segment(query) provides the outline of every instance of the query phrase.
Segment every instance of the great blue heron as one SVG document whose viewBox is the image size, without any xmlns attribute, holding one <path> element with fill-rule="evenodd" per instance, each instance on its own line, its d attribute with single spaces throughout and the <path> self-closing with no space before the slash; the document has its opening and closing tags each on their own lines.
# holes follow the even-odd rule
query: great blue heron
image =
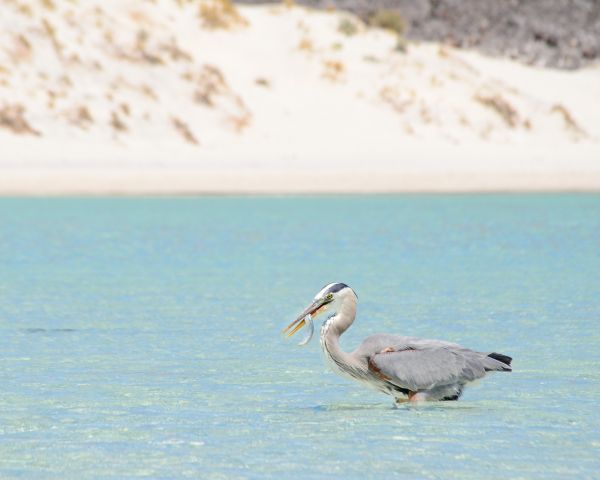
<svg viewBox="0 0 600 480">
<path fill-rule="evenodd" d="M 429 400 L 457 400 L 467 384 L 483 377 L 490 371 L 511 371 L 511 357 L 496 353 L 484 353 L 468 349 L 457 344 L 448 342 L 387 334 L 377 334 L 369 336 L 353 351 L 349 353 L 340 348 L 340 336 L 351 326 L 355 319 L 358 298 L 354 291 L 344 283 L 330 283 L 318 292 L 311 304 L 291 323 L 283 330 L 289 337 L 308 323 L 311 328 L 311 334 L 303 343 L 307 343 L 312 333 L 312 319 L 327 311 L 329 315 L 321 327 L 320 344 L 329 365 L 337 374 L 358 381 L 394 397 L 395 402 Z"/>
</svg>

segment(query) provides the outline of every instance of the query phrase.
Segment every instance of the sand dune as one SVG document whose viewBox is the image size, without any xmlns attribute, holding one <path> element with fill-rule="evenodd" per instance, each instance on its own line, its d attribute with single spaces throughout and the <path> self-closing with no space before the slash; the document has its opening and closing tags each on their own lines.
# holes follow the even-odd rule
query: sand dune
<svg viewBox="0 0 600 480">
<path fill-rule="evenodd" d="M 122 1 L 48 2 L 42 7 L 18 0 L 3 4 L 0 59 L 0 192 L 5 194 L 64 193 L 243 193 L 546 190 L 600 190 L 600 67 L 571 72 L 544 70 L 437 45 L 400 42 L 393 32 L 366 27 L 357 17 L 341 12 L 324 12 L 282 5 L 241 7 L 228 11 L 226 2 L 170 1 L 143 2 Z"/>
</svg>

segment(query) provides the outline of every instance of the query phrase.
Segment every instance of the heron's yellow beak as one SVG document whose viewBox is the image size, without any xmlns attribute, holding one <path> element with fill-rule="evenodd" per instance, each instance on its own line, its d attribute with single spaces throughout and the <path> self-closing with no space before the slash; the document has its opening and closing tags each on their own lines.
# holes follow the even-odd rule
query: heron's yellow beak
<svg viewBox="0 0 600 480">
<path fill-rule="evenodd" d="M 282 333 L 289 337 L 293 335 L 303 327 L 306 325 L 306 319 L 307 315 L 310 315 L 314 318 L 324 311 L 327 308 L 322 299 L 320 299 L 315 301 L 310 305 L 293 321 L 289 325 L 283 329 Z"/>
<path fill-rule="evenodd" d="M 286 332 L 288 330 L 293 326 L 295 322 L 291 323 L 293 324 L 288 325 L 284 331 L 284 333 L 287 333 L 286 337 L 289 337 L 293 335 L 299 330 L 303 327 L 305 326 L 306 322 L 304 318 L 303 317 L 300 322 L 296 324 L 294 328 L 290 331 Z"/>
</svg>

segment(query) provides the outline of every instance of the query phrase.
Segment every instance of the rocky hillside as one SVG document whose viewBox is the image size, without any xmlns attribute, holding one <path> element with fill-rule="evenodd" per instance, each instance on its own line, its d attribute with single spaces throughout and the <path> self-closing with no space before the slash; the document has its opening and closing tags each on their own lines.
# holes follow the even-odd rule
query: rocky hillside
<svg viewBox="0 0 600 480">
<path fill-rule="evenodd" d="M 302 4 L 320 7 L 334 7 L 355 12 L 367 21 L 375 12 L 388 9 L 399 12 L 407 23 L 406 36 L 413 39 L 445 42 L 456 47 L 475 48 L 489 54 L 505 56 L 535 65 L 565 69 L 575 69 L 600 60 L 600 0 L 297 0 Z M 242 3 L 262 3 L 256 0 L 242 0 Z"/>
</svg>

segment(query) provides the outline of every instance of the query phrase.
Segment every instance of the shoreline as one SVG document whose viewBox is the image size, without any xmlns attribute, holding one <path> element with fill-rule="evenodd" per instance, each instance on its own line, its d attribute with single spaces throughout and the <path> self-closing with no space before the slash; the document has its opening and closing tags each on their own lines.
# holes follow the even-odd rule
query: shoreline
<svg viewBox="0 0 600 480">
<path fill-rule="evenodd" d="M 325 179 L 315 179 L 314 173 L 306 170 L 257 172 L 253 171 L 206 171 L 198 169 L 170 169 L 160 168 L 139 170 L 131 169 L 39 169 L 4 171 L 0 180 L 0 197 L 21 196 L 35 197 L 52 196 L 183 196 L 206 195 L 318 195 L 355 194 L 359 195 L 378 194 L 441 194 L 446 193 L 469 194 L 501 193 L 600 193 L 600 175 L 592 175 L 584 171 L 574 171 L 567 174 L 544 174 L 536 171 L 504 172 L 478 172 L 468 171 L 436 174 L 421 172 L 384 171 L 372 174 L 362 171 L 350 171 L 338 176 L 334 186 Z M 323 172 L 326 177 L 336 172 Z"/>
</svg>

